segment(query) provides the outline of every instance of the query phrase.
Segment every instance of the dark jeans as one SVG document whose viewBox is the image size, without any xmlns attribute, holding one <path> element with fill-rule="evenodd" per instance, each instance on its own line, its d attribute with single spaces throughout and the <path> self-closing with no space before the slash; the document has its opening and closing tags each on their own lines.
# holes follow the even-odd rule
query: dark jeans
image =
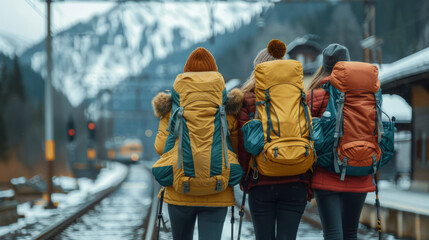
<svg viewBox="0 0 429 240">
<path fill-rule="evenodd" d="M 285 184 L 258 186 L 254 187 L 249 190 L 249 203 L 255 234 L 257 240 L 283 240 L 296 239 L 297 232 L 300 221 L 306 205 L 307 191 L 307 184 L 298 182 Z M 276 221 L 277 223 L 277 235 L 276 232 Z"/>
<path fill-rule="evenodd" d="M 225 219 L 227 212 L 227 207 L 203 207 L 181 206 L 173 205 L 169 204 L 168 209 L 171 225 L 174 240 L 192 240 L 193 238 L 194 228 L 197 216 L 198 216 L 198 231 L 200 240 L 220 240 L 222 235 L 222 231 Z"/>
<path fill-rule="evenodd" d="M 357 234 L 360 216 L 367 193 L 338 192 L 321 190 L 315 190 L 315 196 L 323 230 L 324 239 L 335 240 L 348 240 L 357 239 Z"/>
</svg>

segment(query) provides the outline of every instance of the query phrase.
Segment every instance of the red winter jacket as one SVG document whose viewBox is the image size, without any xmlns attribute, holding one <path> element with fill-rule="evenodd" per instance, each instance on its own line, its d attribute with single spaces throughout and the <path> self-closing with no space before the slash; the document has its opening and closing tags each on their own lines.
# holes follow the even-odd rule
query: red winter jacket
<svg viewBox="0 0 429 240">
<path fill-rule="evenodd" d="M 340 175 L 329 171 L 321 166 L 317 166 L 313 176 L 312 183 L 312 188 L 315 189 L 342 192 L 355 192 L 359 193 L 375 191 L 375 186 L 372 179 L 372 175 L 359 177 L 357 176 L 346 176 L 345 180 L 343 181 L 340 180 Z M 307 102 L 309 106 L 311 106 L 312 117 L 321 117 L 325 110 L 327 106 L 329 98 L 329 93 L 323 89 L 320 88 L 320 86 L 329 81 L 329 77 L 325 77 L 321 82 L 319 88 L 307 92 Z M 311 105 L 311 100 L 313 97 L 313 104 Z"/>
<path fill-rule="evenodd" d="M 238 134 L 239 139 L 238 148 L 238 155 L 240 164 L 246 173 L 249 169 L 249 164 L 251 156 L 246 150 L 244 146 L 243 133 L 240 128 L 247 122 L 251 119 L 249 115 L 251 112 L 255 113 L 256 109 L 255 103 L 256 101 L 256 97 L 253 91 L 244 93 L 243 106 L 237 116 Z M 313 192 L 311 188 L 311 174 L 309 171 L 308 173 L 296 176 L 278 177 L 273 177 L 265 176 L 259 173 L 257 182 L 253 182 L 251 176 L 250 179 L 248 189 L 249 189 L 255 186 L 267 185 L 276 184 L 281 184 L 295 182 L 303 182 L 307 184 L 307 189 L 308 195 L 306 199 L 310 201 L 313 196 Z"/>
</svg>

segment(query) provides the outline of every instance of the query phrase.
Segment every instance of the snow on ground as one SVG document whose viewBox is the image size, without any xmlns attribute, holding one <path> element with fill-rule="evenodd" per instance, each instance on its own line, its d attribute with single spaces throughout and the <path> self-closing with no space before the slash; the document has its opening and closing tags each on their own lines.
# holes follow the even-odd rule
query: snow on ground
<svg viewBox="0 0 429 240">
<path fill-rule="evenodd" d="M 14 190 L 10 189 L 6 190 L 0 191 L 0 198 L 6 198 L 13 197 L 14 195 Z"/>
<path fill-rule="evenodd" d="M 66 193 L 56 193 L 52 195 L 52 199 L 54 202 L 58 202 L 58 209 L 44 209 L 44 205 L 37 205 L 31 206 L 31 202 L 26 202 L 18 205 L 18 214 L 26 216 L 24 218 L 20 218 L 17 223 L 6 226 L 0 226 L 0 237 L 8 233 L 22 228 L 29 224 L 33 224 L 41 219 L 50 217 L 50 216 L 62 214 L 61 212 L 69 210 L 85 202 L 89 197 L 106 189 L 124 178 L 127 174 L 128 170 L 126 166 L 118 163 L 111 163 L 111 168 L 103 168 L 95 181 L 87 178 L 82 178 L 78 179 L 79 189 Z M 71 186 L 73 179 L 62 177 L 54 179 L 58 182 L 65 185 Z"/>
</svg>

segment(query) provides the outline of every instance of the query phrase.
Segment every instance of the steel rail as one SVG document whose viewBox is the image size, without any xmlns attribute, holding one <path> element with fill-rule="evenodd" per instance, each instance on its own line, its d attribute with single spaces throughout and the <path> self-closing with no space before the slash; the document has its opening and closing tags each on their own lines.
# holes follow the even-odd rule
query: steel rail
<svg viewBox="0 0 429 240">
<path fill-rule="evenodd" d="M 124 178 L 119 181 L 114 185 L 98 193 L 82 206 L 75 212 L 69 216 L 66 217 L 56 222 L 50 226 L 34 238 L 36 240 L 42 240 L 51 239 L 65 230 L 68 226 L 90 210 L 102 200 L 109 195 L 115 191 L 127 178 L 129 172 L 127 169 L 127 173 Z"/>
<path fill-rule="evenodd" d="M 158 211 L 159 204 L 158 193 L 161 187 L 160 186 L 154 179 L 153 175 L 152 178 L 153 185 L 152 192 L 152 201 L 148 216 L 147 216 L 145 221 L 144 224 L 145 231 L 142 239 L 145 240 L 152 240 L 156 239 L 156 233 L 155 235 L 157 229 Z"/>
</svg>

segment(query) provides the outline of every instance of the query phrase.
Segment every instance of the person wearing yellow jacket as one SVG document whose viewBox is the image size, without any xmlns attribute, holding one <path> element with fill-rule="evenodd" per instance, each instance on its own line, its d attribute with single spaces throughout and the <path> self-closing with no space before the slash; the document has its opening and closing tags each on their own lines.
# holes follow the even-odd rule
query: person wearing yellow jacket
<svg viewBox="0 0 429 240">
<path fill-rule="evenodd" d="M 161 157 L 155 164 L 152 171 L 156 179 L 165 189 L 164 200 L 168 205 L 168 210 L 172 229 L 173 239 L 179 239 L 183 240 L 192 239 L 195 223 L 198 217 L 199 239 L 209 239 L 217 240 L 221 239 L 223 226 L 227 211 L 227 206 L 235 206 L 233 186 L 239 183 L 242 177 L 243 173 L 236 156 L 238 143 L 236 115 L 241 107 L 243 95 L 239 89 L 235 89 L 226 95 L 225 84 L 222 76 L 218 71 L 215 60 L 210 52 L 200 47 L 191 53 L 184 67 L 184 73 L 178 75 L 176 79 L 171 93 L 161 92 L 152 101 L 155 115 L 160 119 L 158 132 L 155 142 L 155 149 Z"/>
</svg>

